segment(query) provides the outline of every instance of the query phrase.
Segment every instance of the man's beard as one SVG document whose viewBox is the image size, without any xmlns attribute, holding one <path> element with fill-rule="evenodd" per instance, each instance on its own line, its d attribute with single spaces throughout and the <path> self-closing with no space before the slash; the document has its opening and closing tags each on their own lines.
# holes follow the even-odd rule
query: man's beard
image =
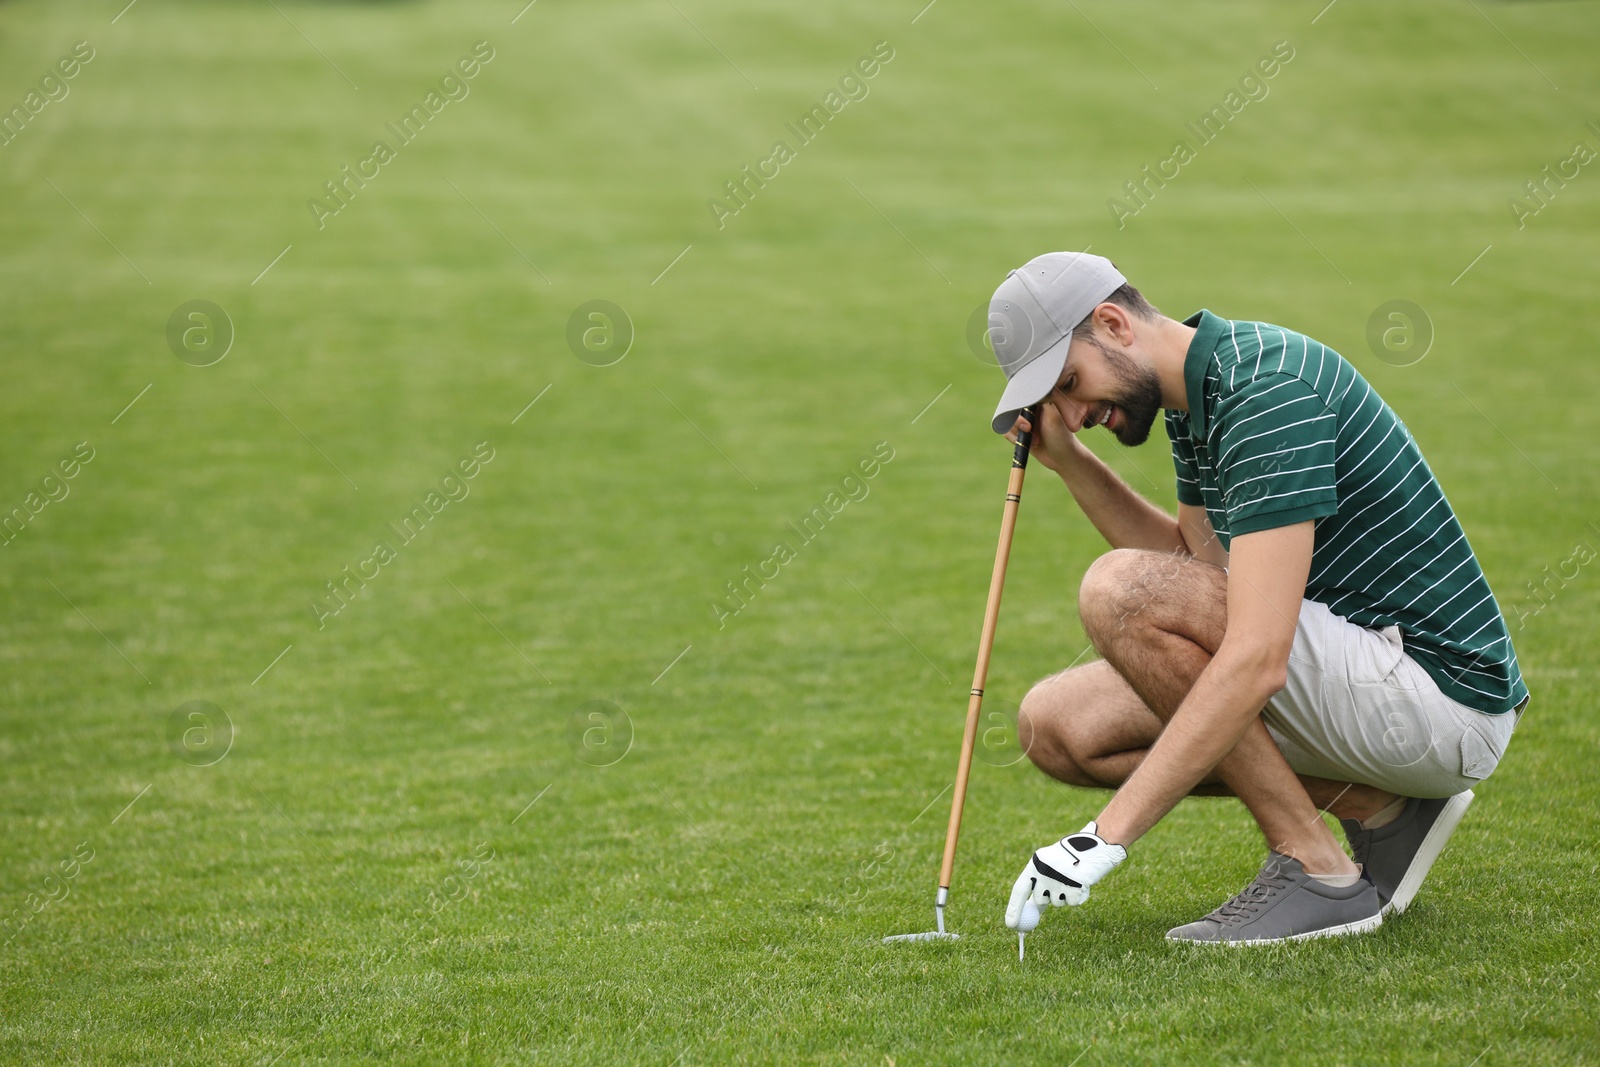
<svg viewBox="0 0 1600 1067">
<path fill-rule="evenodd" d="M 1160 381 L 1154 371 L 1141 366 L 1128 356 L 1107 346 L 1096 336 L 1090 341 L 1104 356 L 1111 371 L 1122 386 L 1122 392 L 1111 401 L 1123 413 L 1123 426 L 1112 432 L 1123 446 L 1136 446 L 1144 444 L 1148 439 L 1155 419 L 1161 408 L 1161 394 Z"/>
</svg>

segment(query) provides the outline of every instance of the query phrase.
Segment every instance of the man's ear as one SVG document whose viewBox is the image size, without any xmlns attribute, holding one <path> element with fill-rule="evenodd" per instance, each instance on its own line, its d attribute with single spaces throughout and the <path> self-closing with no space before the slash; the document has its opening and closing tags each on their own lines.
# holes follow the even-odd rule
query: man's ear
<svg viewBox="0 0 1600 1067">
<path fill-rule="evenodd" d="M 1104 301 L 1093 310 L 1092 315 L 1096 322 L 1114 341 L 1125 347 L 1129 346 L 1133 339 L 1133 327 L 1132 318 L 1128 311 L 1117 304 Z"/>
</svg>

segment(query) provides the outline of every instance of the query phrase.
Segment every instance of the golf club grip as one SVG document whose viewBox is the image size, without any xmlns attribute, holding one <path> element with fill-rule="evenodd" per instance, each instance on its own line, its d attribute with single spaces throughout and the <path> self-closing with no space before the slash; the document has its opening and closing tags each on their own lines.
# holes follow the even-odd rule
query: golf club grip
<svg viewBox="0 0 1600 1067">
<path fill-rule="evenodd" d="M 950 884 L 990 657 L 995 636 L 1002 593 L 1018 512 L 1032 433 L 1039 409 L 1035 407 L 1022 412 L 1030 423 L 1030 430 L 1018 434 L 983 624 L 956 778 L 938 887 L 948 890 Z"/>
<path fill-rule="evenodd" d="M 1036 406 L 1022 410 L 1022 416 L 1028 420 L 1029 428 L 1023 431 L 1019 431 L 1014 451 L 1012 463 L 1014 468 L 1026 468 L 1030 453 L 1031 439 L 1036 428 L 1039 415 L 1040 407 Z"/>
</svg>

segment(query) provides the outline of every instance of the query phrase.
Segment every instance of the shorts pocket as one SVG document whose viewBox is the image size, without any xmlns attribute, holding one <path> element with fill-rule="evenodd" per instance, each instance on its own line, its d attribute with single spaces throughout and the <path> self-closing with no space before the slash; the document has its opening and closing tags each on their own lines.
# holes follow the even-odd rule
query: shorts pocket
<svg viewBox="0 0 1600 1067">
<path fill-rule="evenodd" d="M 1476 781 L 1484 780 L 1493 772 L 1500 758 L 1476 725 L 1469 725 L 1462 732 L 1460 747 L 1462 766 L 1461 772 L 1464 777 Z"/>
<path fill-rule="evenodd" d="M 1398 628 L 1370 629 L 1351 626 L 1359 633 L 1359 638 L 1348 643 L 1346 658 L 1346 675 L 1352 684 L 1369 684 L 1380 683 L 1393 688 L 1415 688 L 1404 683 L 1395 675 L 1405 658 L 1402 636 Z"/>
</svg>

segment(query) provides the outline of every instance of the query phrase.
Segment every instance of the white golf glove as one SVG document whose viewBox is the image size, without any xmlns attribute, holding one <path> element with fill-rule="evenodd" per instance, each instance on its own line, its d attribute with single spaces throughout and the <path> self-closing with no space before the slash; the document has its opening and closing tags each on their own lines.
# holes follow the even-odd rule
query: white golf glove
<svg viewBox="0 0 1600 1067">
<path fill-rule="evenodd" d="M 1021 920 L 1025 903 L 1030 899 L 1038 906 L 1080 905 L 1089 898 L 1090 888 L 1126 858 L 1126 849 L 1106 841 L 1099 836 L 1096 823 L 1091 821 L 1085 828 L 1037 851 L 1030 860 L 1015 882 L 1005 915 L 1006 927 L 1017 929 Z"/>
</svg>

